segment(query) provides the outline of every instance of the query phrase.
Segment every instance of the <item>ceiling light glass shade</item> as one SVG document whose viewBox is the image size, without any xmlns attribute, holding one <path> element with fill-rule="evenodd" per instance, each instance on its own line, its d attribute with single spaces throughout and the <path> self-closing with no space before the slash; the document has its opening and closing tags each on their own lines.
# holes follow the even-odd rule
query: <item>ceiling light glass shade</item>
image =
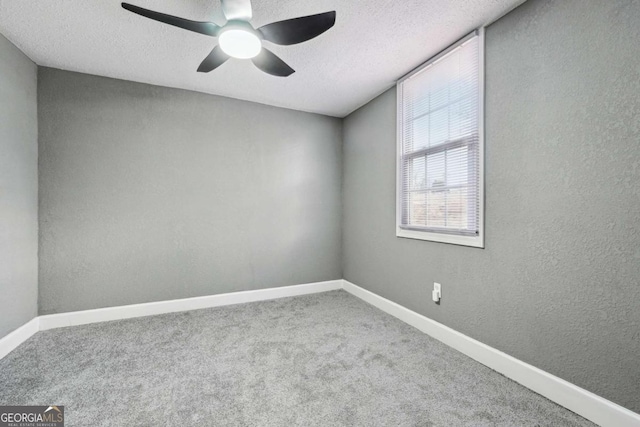
<svg viewBox="0 0 640 427">
<path fill-rule="evenodd" d="M 221 33 L 219 37 L 219 43 L 222 50 L 228 55 L 235 58 L 244 59 L 252 58 L 258 55 L 262 47 L 260 39 L 254 34 L 248 31 L 241 29 L 230 29 Z"/>
</svg>

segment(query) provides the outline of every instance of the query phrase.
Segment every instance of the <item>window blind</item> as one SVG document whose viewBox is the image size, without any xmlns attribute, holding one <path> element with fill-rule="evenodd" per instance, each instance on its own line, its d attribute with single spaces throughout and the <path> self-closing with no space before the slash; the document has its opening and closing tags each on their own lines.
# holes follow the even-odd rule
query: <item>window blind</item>
<svg viewBox="0 0 640 427">
<path fill-rule="evenodd" d="M 480 189 L 481 158 L 480 137 L 480 36 L 476 32 L 398 84 L 399 96 L 399 204 L 399 227 L 405 229 L 455 235 L 477 236 L 480 231 L 481 194 Z"/>
</svg>

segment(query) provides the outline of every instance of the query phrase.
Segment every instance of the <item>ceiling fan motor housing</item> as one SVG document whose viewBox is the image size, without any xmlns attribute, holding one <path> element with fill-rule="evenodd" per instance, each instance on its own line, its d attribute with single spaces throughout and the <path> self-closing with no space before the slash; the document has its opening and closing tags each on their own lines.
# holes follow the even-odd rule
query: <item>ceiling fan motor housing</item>
<svg viewBox="0 0 640 427">
<path fill-rule="evenodd" d="M 264 37 L 260 31 L 253 28 L 253 26 L 249 22 L 242 20 L 230 20 L 220 29 L 218 33 L 218 37 L 224 33 L 230 30 L 236 30 L 245 31 L 255 35 L 257 37 L 262 41 Z"/>
</svg>

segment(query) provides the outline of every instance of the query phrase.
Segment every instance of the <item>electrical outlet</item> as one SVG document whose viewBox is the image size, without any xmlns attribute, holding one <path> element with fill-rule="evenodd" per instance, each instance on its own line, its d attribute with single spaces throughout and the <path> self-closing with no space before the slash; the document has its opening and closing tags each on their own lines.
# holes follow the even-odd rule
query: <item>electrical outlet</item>
<svg viewBox="0 0 640 427">
<path fill-rule="evenodd" d="M 439 303 L 441 298 L 442 298 L 441 284 L 434 282 L 434 287 L 432 293 L 432 298 L 434 302 Z"/>
</svg>

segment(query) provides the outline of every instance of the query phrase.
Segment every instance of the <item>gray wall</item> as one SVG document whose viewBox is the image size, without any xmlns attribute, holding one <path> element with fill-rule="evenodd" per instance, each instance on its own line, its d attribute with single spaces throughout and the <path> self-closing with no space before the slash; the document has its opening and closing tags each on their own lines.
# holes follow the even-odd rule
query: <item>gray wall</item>
<svg viewBox="0 0 640 427">
<path fill-rule="evenodd" d="M 40 312 L 44 314 L 314 282 L 341 278 L 341 120 L 220 97 L 45 68 L 39 68 L 40 175 Z"/>
<path fill-rule="evenodd" d="M 37 162 L 38 150 L 37 139 L 38 135 L 37 120 L 37 66 L 5 38 L 0 34 L 0 338 L 37 316 L 38 244 L 38 193 Z"/>
<path fill-rule="evenodd" d="M 530 1 L 487 28 L 486 39 L 486 250 L 395 237 L 395 89 L 387 92 L 348 117 L 344 124 L 344 215 L 343 224 L 344 278 L 538 367 L 640 413 L 640 119 L 640 2 L 590 0 Z M 443 297 L 440 307 L 429 301 L 434 280 L 443 284 Z"/>
</svg>

